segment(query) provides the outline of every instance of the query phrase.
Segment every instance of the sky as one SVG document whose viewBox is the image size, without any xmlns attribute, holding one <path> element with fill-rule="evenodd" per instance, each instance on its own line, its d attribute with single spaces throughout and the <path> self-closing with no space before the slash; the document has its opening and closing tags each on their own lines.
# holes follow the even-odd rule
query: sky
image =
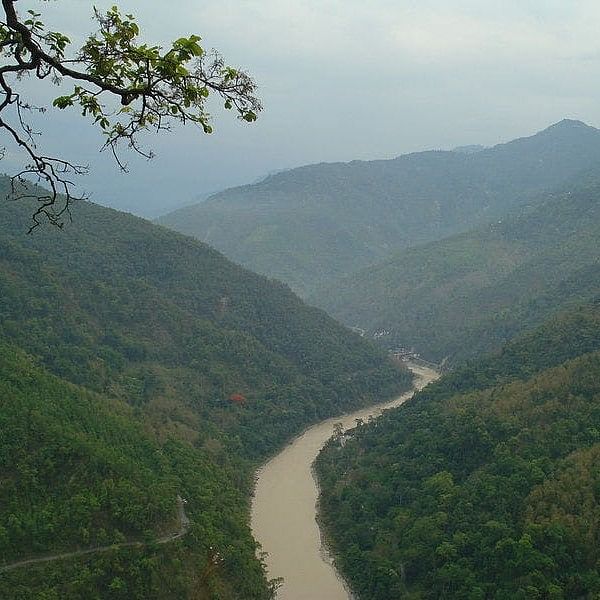
<svg viewBox="0 0 600 600">
<path fill-rule="evenodd" d="M 98 153 L 103 139 L 76 111 L 48 110 L 38 124 L 44 134 L 39 141 L 40 148 L 89 165 L 90 173 L 80 180 L 81 189 L 97 202 L 151 218 L 225 188 L 255 181 L 273 171 L 315 162 L 389 158 L 409 152 L 471 144 L 491 145 L 536 132 L 565 117 L 600 126 L 600 4 L 595 0 L 360 0 L 170 0 L 98 0 L 94 3 L 82 0 L 19 0 L 20 12 L 32 8 L 42 13 L 45 23 L 78 41 L 93 30 L 92 5 L 104 10 L 115 3 L 125 12 L 136 14 L 144 40 L 165 45 L 183 35 L 200 34 L 205 49 L 218 48 L 230 65 L 243 68 L 254 77 L 264 109 L 256 123 L 246 125 L 218 107 L 214 111 L 214 133 L 209 136 L 190 126 L 148 139 L 157 157 L 149 162 L 128 154 L 129 173 L 120 173 L 109 153 Z M 38 101 L 46 102 L 57 93 L 28 80 L 22 84 Z M 1 170 L 8 172 L 16 166 L 17 156 L 8 152 Z"/>
</svg>

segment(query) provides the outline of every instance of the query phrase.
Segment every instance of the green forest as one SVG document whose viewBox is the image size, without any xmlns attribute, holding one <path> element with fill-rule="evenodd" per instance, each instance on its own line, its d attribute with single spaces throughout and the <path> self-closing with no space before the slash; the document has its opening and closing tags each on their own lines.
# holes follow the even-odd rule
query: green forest
<svg viewBox="0 0 600 600">
<path fill-rule="evenodd" d="M 337 558 L 336 563 L 361 599 L 377 600 L 441 598 L 474 599 L 549 599 L 594 598 L 600 594 L 600 337 L 600 299 L 552 318 L 536 330 L 507 344 L 499 353 L 473 361 L 441 378 L 399 409 L 387 413 L 384 417 L 331 440 L 316 462 L 322 488 L 321 518 Z"/>
<path fill-rule="evenodd" d="M 106 2 L 1 0 L 0 13 L 0 270 L 0 600 L 600 600 L 600 134 L 598 109 L 599 9 L 594 2 L 280 2 L 130 2 L 122 8 Z"/>
<path fill-rule="evenodd" d="M 600 244 L 600 183 L 597 168 L 582 173 L 554 190 L 542 193 L 532 205 L 472 231 L 409 249 L 342 281 L 332 283 L 313 300 L 349 326 L 359 324 L 369 332 L 385 330 L 390 334 L 380 339 L 387 347 L 414 346 L 425 356 L 438 362 L 446 358 L 455 366 L 468 359 L 500 349 L 504 343 L 520 333 L 531 330 L 552 315 L 592 299 L 600 293 L 600 267 L 598 251 Z"/>
<path fill-rule="evenodd" d="M 27 237 L 31 205 L 7 201 L 2 204 L 3 219 L 0 224 L 0 374 L 2 439 L 0 469 L 0 597 L 24 599 L 127 598 L 268 598 L 272 595 L 250 533 L 248 501 L 255 467 L 309 423 L 396 394 L 410 385 L 410 374 L 389 362 L 385 354 L 320 311 L 306 306 L 284 285 L 253 274 L 233 264 L 207 246 L 129 215 L 80 201 L 74 208 L 76 222 L 62 229 L 44 228 Z M 143 545 L 3 571 L 1 565 L 54 553 L 129 542 L 140 541 Z M 184 497 L 191 527 L 189 534 L 169 544 L 156 542 L 177 528 L 177 495 Z"/>
<path fill-rule="evenodd" d="M 34 359 L 12 346 L 2 344 L 0 351 L 0 424 L 2 429 L 0 506 L 1 510 L 0 545 L 3 562 L 9 563 L 26 558 L 141 540 L 146 546 L 111 550 L 104 553 L 27 566 L 4 573 L 0 564 L 0 597 L 8 599 L 120 598 L 133 599 L 188 597 L 196 590 L 197 596 L 270 598 L 261 568 L 254 559 L 254 543 L 246 528 L 245 498 L 235 486 L 231 467 L 216 463 L 189 444 L 173 438 L 158 444 L 155 435 L 149 435 L 129 405 L 63 381 L 40 367 Z M 176 528 L 176 495 L 185 495 L 192 525 L 189 534 L 173 544 L 156 545 L 155 541 Z M 217 547 L 219 554 L 218 570 L 213 567 Z"/>
</svg>

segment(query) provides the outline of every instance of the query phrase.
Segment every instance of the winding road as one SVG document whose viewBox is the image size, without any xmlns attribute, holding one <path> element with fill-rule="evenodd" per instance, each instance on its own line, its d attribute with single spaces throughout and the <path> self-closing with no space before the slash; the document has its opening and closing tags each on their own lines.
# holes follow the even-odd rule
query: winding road
<svg viewBox="0 0 600 600">
<path fill-rule="evenodd" d="M 283 578 L 283 584 L 277 592 L 277 600 L 350 600 L 351 594 L 335 567 L 333 561 L 324 544 L 316 521 L 318 490 L 312 468 L 313 463 L 320 450 L 333 433 L 334 425 L 341 422 L 343 429 L 354 428 L 357 419 L 366 420 L 380 415 L 383 410 L 397 406 L 409 399 L 415 392 L 440 376 L 436 371 L 428 367 L 409 364 L 416 377 L 413 390 L 389 402 L 373 406 L 341 417 L 331 418 L 312 427 L 285 448 L 258 471 L 255 492 L 252 505 L 251 522 L 254 536 L 266 553 L 265 561 L 270 578 Z"/>
<path fill-rule="evenodd" d="M 104 546 L 100 546 L 63 553 L 52 554 L 34 558 L 22 560 L 12 563 L 6 565 L 0 566 L 0 573 L 6 572 L 30 565 L 99 553 L 101 553 L 128 547 L 143 547 L 150 543 L 138 541 L 130 541 Z M 185 511 L 185 501 L 179 494 L 177 497 L 177 511 L 179 526 L 177 530 L 163 536 L 152 542 L 156 544 L 164 544 L 169 543 L 181 538 L 186 535 L 190 528 L 190 520 Z"/>
</svg>

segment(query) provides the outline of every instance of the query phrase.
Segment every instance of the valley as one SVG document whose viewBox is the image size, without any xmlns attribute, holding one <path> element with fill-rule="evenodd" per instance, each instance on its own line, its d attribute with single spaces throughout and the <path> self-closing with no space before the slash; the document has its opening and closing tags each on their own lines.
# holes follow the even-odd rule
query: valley
<svg viewBox="0 0 600 600">
<path fill-rule="evenodd" d="M 599 10 L 592 0 L 573 2 L 190 2 L 0 0 L 0 575 L 0 600 L 600 600 L 600 127 Z"/>
<path fill-rule="evenodd" d="M 0 541 L 4 566 L 50 555 L 77 553 L 67 560 L 40 562 L 0 572 L 0 591 L 12 590 L 13 598 L 57 597 L 79 599 L 85 590 L 98 589 L 107 598 L 119 593 L 129 598 L 169 598 L 173 597 L 268 598 L 271 593 L 250 532 L 248 514 L 253 471 L 261 461 L 313 422 L 396 395 L 410 386 L 411 374 L 388 361 L 385 354 L 320 311 L 306 306 L 285 287 L 237 267 L 210 248 L 129 215 L 87 203 L 77 205 L 77 226 L 62 231 L 50 228 L 25 236 L 31 208 L 25 203 L 7 202 L 2 207 L 0 250 L 0 421 L 3 433 L 0 457 Z M 176 495 L 188 499 L 189 534 L 168 543 L 157 543 L 175 529 Z M 82 552 L 95 547 L 111 547 L 104 553 Z"/>
<path fill-rule="evenodd" d="M 552 599 L 600 591 L 595 569 L 597 405 L 598 301 L 600 294 L 600 187 L 595 152 L 600 162 L 600 132 L 579 122 L 563 121 L 533 136 L 488 149 L 411 155 L 377 166 L 398 192 L 378 216 L 388 233 L 367 222 L 378 213 L 370 204 L 354 216 L 373 252 L 357 244 L 349 254 L 286 234 L 263 257 L 294 256 L 298 261 L 282 282 L 240 267 L 204 243 L 148 221 L 83 201 L 73 204 L 75 222 L 61 230 L 45 227 L 25 236 L 34 202 L 4 202 L 0 235 L 0 422 L 5 438 L 0 448 L 0 590 L 19 600 L 43 597 L 76 600 L 95 589 L 99 598 L 258 600 L 433 598 L 441 597 L 526 598 L 529 590 Z M 240 219 L 237 202 L 254 206 L 253 194 L 275 187 L 280 195 L 260 197 L 260 213 L 283 219 L 300 236 L 305 225 L 334 245 L 347 243 L 322 214 L 338 202 L 318 196 L 321 168 L 378 203 L 371 165 L 348 164 L 279 173 L 262 182 L 208 199 L 206 206 L 229 206 L 231 218 Z M 308 222 L 276 205 L 288 205 L 291 180 L 313 201 Z M 397 349 L 444 365 L 444 375 L 393 359 Z M 426 211 L 441 209 L 441 195 L 449 202 L 433 221 Z M 296 244 L 304 245 L 314 264 L 304 262 Z M 318 307 L 302 302 L 287 282 Z M 253 253 L 238 245 L 254 269 Z M 573 510 L 575 492 L 587 500 Z"/>
<path fill-rule="evenodd" d="M 390 332 L 379 340 L 390 349 L 398 345 L 416 348 L 434 361 L 448 360 L 455 364 L 498 349 L 513 337 L 540 324 L 551 315 L 595 298 L 600 292 L 600 209 L 598 203 L 600 181 L 596 171 L 587 171 L 560 188 L 541 195 L 533 207 L 471 231 L 401 252 L 380 263 L 342 280 L 334 282 L 313 297 L 313 301 L 350 326 L 358 324 L 371 334 L 382 330 Z"/>
<path fill-rule="evenodd" d="M 328 419 L 308 429 L 259 469 L 253 498 L 251 523 L 254 535 L 263 551 L 267 553 L 265 560 L 269 576 L 283 579 L 276 598 L 283 600 L 309 600 L 313 598 L 326 598 L 330 600 L 348 600 L 349 592 L 336 570 L 319 530 L 317 510 L 318 487 L 313 470 L 313 464 L 319 452 L 331 436 L 345 436 L 344 431 L 356 427 L 358 423 L 368 422 L 380 416 L 382 412 L 400 405 L 410 398 L 414 392 L 409 391 L 396 399 L 348 414 Z M 435 371 L 415 365 L 409 365 L 415 375 L 414 390 L 420 390 L 439 376 Z"/>
</svg>

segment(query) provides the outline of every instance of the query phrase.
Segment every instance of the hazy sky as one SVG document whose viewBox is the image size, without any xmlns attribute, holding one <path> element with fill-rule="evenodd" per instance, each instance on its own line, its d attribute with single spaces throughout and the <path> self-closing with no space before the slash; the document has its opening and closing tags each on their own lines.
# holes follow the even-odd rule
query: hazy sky
<svg viewBox="0 0 600 600">
<path fill-rule="evenodd" d="M 600 4 L 595 0 L 373 0 L 369 2 L 350 0 L 197 0 L 145 1 L 19 0 L 20 11 L 33 7 L 44 14 L 47 22 L 75 38 L 92 31 L 91 5 L 103 8 L 115 4 L 136 15 L 148 42 L 169 42 L 184 34 L 199 33 L 206 48 L 216 47 L 232 65 L 244 68 L 255 77 L 265 109 L 256 124 L 244 125 L 226 111 L 215 111 L 215 133 L 209 137 L 190 127 L 151 140 L 157 156 L 150 164 L 130 157 L 130 174 L 120 174 L 108 155 L 97 155 L 102 138 L 74 112 L 58 114 L 52 109 L 44 118 L 44 147 L 91 165 L 92 171 L 82 183 L 95 201 L 151 216 L 192 201 L 201 194 L 255 180 L 268 172 L 311 162 L 385 158 L 412 151 L 476 143 L 489 145 L 532 133 L 564 117 L 577 118 L 600 127 Z M 5 160 L 3 170 L 10 169 L 10 158 Z"/>
</svg>

